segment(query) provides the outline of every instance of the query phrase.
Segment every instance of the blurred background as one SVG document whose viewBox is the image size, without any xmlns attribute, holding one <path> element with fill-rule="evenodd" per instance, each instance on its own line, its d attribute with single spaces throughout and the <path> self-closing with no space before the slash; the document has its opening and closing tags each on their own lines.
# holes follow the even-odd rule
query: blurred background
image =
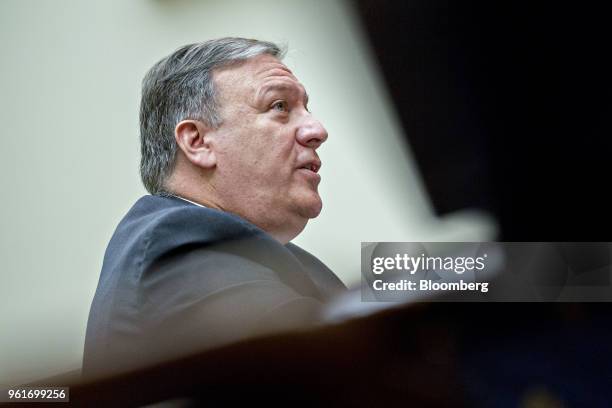
<svg viewBox="0 0 612 408">
<path fill-rule="evenodd" d="M 498 239 L 504 241 L 610 241 L 609 214 L 612 202 L 608 190 L 612 152 L 612 75 L 612 62 L 608 56 L 612 33 L 606 1 L 590 1 L 562 3 L 548 1 L 516 1 L 512 2 L 428 0 L 392 1 L 359 0 L 355 3 L 379 65 L 430 199 L 438 215 L 474 206 L 494 215 L 500 228 Z"/>
<path fill-rule="evenodd" d="M 606 216 L 612 203 L 607 192 L 610 155 L 611 69 L 605 58 L 611 32 L 600 9 L 590 4 L 566 6 L 515 2 L 501 6 L 490 2 L 421 0 L 406 1 L 366 0 L 271 1 L 119 0 L 95 1 L 5 0 L 0 3 L 0 48 L 2 52 L 0 115 L 4 130 L 0 143 L 0 182 L 4 193 L 0 223 L 0 248 L 3 262 L 0 277 L 0 386 L 20 383 L 80 368 L 88 311 L 96 287 L 104 251 L 117 222 L 145 191 L 139 180 L 138 111 L 141 78 L 152 64 L 182 45 L 223 36 L 255 37 L 288 45 L 286 62 L 309 91 L 311 109 L 329 131 L 329 141 L 321 148 L 323 213 L 294 241 L 326 262 L 347 285 L 358 284 L 361 241 L 565 241 L 610 241 Z"/>
</svg>

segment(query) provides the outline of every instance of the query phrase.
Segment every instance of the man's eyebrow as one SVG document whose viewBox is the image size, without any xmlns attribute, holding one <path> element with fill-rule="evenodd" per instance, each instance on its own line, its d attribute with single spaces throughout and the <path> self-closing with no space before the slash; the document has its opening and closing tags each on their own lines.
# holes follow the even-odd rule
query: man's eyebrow
<svg viewBox="0 0 612 408">
<path fill-rule="evenodd" d="M 274 83 L 268 84 L 262 86 L 257 94 L 257 99 L 259 100 L 263 98 L 268 92 L 279 91 L 289 91 L 295 93 L 303 93 L 303 101 L 306 106 L 308 104 L 309 98 L 308 94 L 303 87 L 295 85 L 283 83 Z"/>
</svg>

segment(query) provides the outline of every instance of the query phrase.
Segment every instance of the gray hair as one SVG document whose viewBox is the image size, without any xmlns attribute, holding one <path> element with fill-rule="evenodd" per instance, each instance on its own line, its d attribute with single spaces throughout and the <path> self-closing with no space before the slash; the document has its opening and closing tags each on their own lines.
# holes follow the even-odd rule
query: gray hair
<svg viewBox="0 0 612 408">
<path fill-rule="evenodd" d="M 189 119 L 202 121 L 215 128 L 221 125 L 215 98 L 216 93 L 213 81 L 213 70 L 235 64 L 259 55 L 266 54 L 282 59 L 284 51 L 275 43 L 241 38 L 221 38 L 200 43 L 190 44 L 182 47 L 158 62 L 147 72 L 142 83 L 142 94 L 140 110 L 140 129 L 141 153 L 140 174 L 145 188 L 152 194 L 166 193 L 164 185 L 167 178 L 174 169 L 177 147 L 174 136 L 175 127 L 180 121 Z"/>
</svg>

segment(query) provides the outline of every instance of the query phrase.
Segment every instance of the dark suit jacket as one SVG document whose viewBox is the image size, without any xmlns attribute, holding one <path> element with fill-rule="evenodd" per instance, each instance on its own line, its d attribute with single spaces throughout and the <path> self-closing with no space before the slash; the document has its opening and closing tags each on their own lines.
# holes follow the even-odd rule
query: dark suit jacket
<svg viewBox="0 0 612 408">
<path fill-rule="evenodd" d="M 301 327 L 317 320 L 323 302 L 345 287 L 337 277 L 318 259 L 293 244 L 282 245 L 261 229 L 235 215 L 212 209 L 200 207 L 179 198 L 149 195 L 139 199 L 119 224 L 107 248 L 98 287 L 92 304 L 87 327 L 83 371 L 86 376 L 144 364 L 273 330 Z"/>
</svg>

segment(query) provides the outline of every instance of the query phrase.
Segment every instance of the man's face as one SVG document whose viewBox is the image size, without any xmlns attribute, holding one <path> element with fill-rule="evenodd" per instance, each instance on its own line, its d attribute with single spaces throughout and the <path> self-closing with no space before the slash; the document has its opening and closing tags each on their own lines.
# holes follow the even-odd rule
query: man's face
<svg viewBox="0 0 612 408">
<path fill-rule="evenodd" d="M 277 59 L 269 55 L 261 55 L 238 65 L 217 71 L 214 76 L 222 124 L 215 132 L 217 164 L 213 184 L 224 208 L 240 215 L 266 230 L 282 228 L 296 230 L 294 236 L 302 230 L 308 219 L 316 217 L 321 212 L 322 202 L 318 192 L 320 162 L 316 150 L 327 138 L 327 130 L 308 112 L 306 91 L 290 70 Z"/>
</svg>

